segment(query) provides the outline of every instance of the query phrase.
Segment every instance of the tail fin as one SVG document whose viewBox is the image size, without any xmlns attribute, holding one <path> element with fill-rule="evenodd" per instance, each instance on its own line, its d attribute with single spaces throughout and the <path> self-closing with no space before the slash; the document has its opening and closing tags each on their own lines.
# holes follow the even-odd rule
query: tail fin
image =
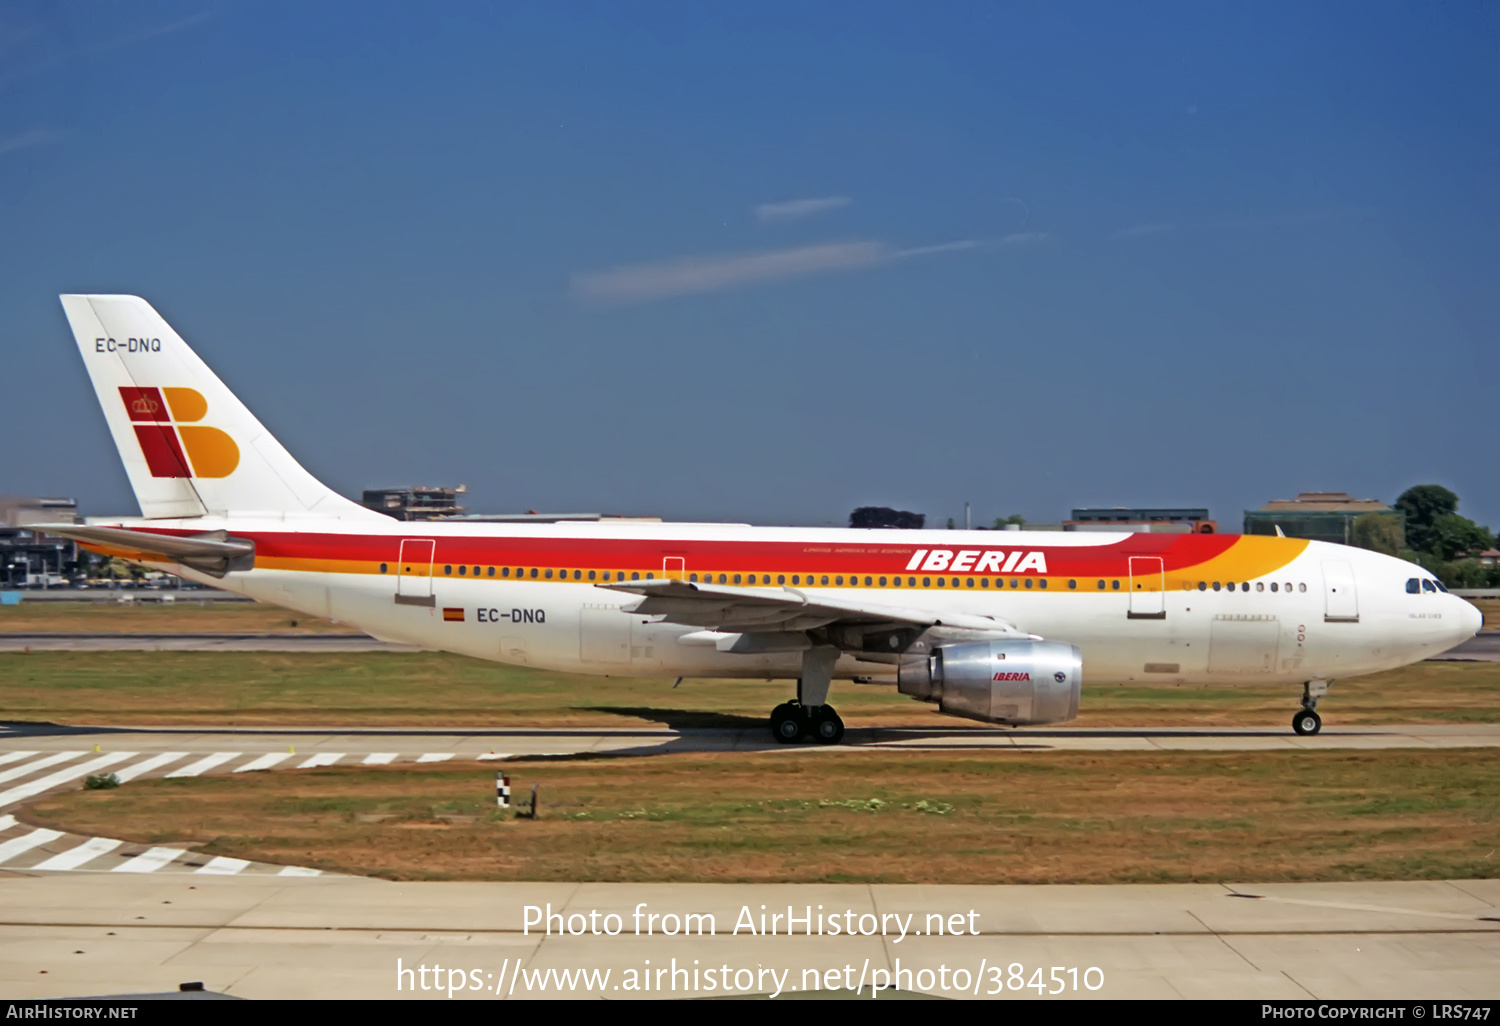
<svg viewBox="0 0 1500 1026">
<path fill-rule="evenodd" d="M 360 519 L 381 516 L 331 491 L 301 467 L 153 308 L 138 296 L 62 295 L 61 301 L 145 518 L 185 518 L 214 514 L 299 514 Z"/>
</svg>

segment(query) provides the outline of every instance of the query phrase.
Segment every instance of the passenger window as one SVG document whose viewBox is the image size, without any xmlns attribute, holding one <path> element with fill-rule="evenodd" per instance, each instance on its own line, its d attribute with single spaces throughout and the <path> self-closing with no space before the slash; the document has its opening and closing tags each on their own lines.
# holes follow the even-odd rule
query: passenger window
<svg viewBox="0 0 1500 1026">
<path fill-rule="evenodd" d="M 1305 582 L 1299 582 L 1298 587 L 1299 592 L 1306 592 L 1306 586 Z"/>
<path fill-rule="evenodd" d="M 1212 583 L 1212 589 L 1216 592 L 1221 591 L 1221 582 L 1216 581 Z"/>
<path fill-rule="evenodd" d="M 1197 587 L 1200 592 L 1206 590 L 1207 586 L 1206 582 L 1202 581 L 1199 581 Z"/>
<path fill-rule="evenodd" d="M 1263 582 L 1256 582 L 1256 592 L 1262 592 L 1265 590 L 1265 586 Z"/>
<path fill-rule="evenodd" d="M 596 571 L 590 570 L 588 573 L 588 580 L 592 581 L 596 581 Z"/>
<path fill-rule="evenodd" d="M 383 574 L 387 573 L 388 569 L 388 565 L 385 563 L 381 563 L 379 566 L 379 573 Z"/>
<path fill-rule="evenodd" d="M 922 582 L 922 587 L 931 587 L 931 579 L 923 577 Z"/>
<path fill-rule="evenodd" d="M 1112 589 L 1118 591 L 1120 588 L 1120 582 L 1117 578 L 1112 581 Z"/>
<path fill-rule="evenodd" d="M 459 575 L 466 575 L 468 567 L 464 566 L 459 566 Z"/>
<path fill-rule="evenodd" d="M 785 585 L 786 581 L 785 575 L 777 575 L 777 585 Z"/>
<path fill-rule="evenodd" d="M 1285 591 L 1289 593 L 1293 590 L 1293 586 L 1290 582 L 1286 582 L 1283 587 Z"/>
<path fill-rule="evenodd" d="M 800 582 L 800 575 L 793 575 L 792 580 L 793 585 L 798 585 Z"/>
<path fill-rule="evenodd" d="M 879 586 L 884 588 L 887 584 L 887 578 L 883 577 L 879 577 Z"/>
<path fill-rule="evenodd" d="M 966 578 L 966 586 L 972 589 L 975 585 L 974 578 Z"/>
<path fill-rule="evenodd" d="M 1033 580 L 1028 577 L 1025 581 L 1025 588 L 1030 589 L 1033 587 Z"/>
<path fill-rule="evenodd" d="M 1104 590 L 1106 587 L 1106 582 L 1102 579 L 1097 581 L 1097 586 L 1098 590 Z"/>
<path fill-rule="evenodd" d="M 1076 589 L 1077 584 L 1076 579 L 1069 579 L 1068 586 L 1070 590 Z"/>
<path fill-rule="evenodd" d="M 1231 581 L 1232 582 L 1228 582 L 1226 586 L 1228 591 L 1233 592 L 1235 589 L 1235 583 Z"/>
<path fill-rule="evenodd" d="M 733 578 L 733 583 L 737 585 L 741 583 L 741 574 L 735 574 Z"/>
<path fill-rule="evenodd" d="M 494 577 L 496 573 L 496 569 L 493 565 L 487 568 L 487 577 Z M 592 578 L 592 571 L 591 573 L 591 580 Z"/>
<path fill-rule="evenodd" d="M 1270 587 L 1270 591 L 1274 593 L 1278 591 L 1278 584 L 1275 582 L 1271 582 Z"/>
<path fill-rule="evenodd" d="M 691 573 L 689 577 L 690 582 L 697 582 L 698 578 L 696 573 Z"/>
<path fill-rule="evenodd" d="M 826 586 L 829 582 L 829 579 L 827 575 L 822 575 L 821 580 L 821 584 Z"/>
<path fill-rule="evenodd" d="M 650 580 L 654 579 L 654 573 L 649 571 L 646 575 L 646 580 Z"/>
<path fill-rule="evenodd" d="M 946 587 L 946 579 L 940 577 L 937 579 L 937 583 L 938 587 Z"/>
<path fill-rule="evenodd" d="M 907 577 L 907 587 L 916 587 L 916 577 Z"/>
<path fill-rule="evenodd" d="M 989 581 L 986 577 L 985 579 L 981 579 L 980 584 L 981 588 L 987 588 L 991 585 Z"/>
<path fill-rule="evenodd" d="M 544 578 L 551 579 L 553 576 L 553 570 L 549 568 L 545 570 Z"/>
<path fill-rule="evenodd" d="M 602 573 L 602 580 L 608 582 L 611 578 L 611 572 L 606 571 Z"/>
<path fill-rule="evenodd" d="M 1012 578 L 1010 582 L 1010 586 L 1013 590 L 1020 587 L 1020 581 L 1016 578 Z"/>
<path fill-rule="evenodd" d="M 727 576 L 721 573 L 719 576 L 719 582 L 717 583 L 723 584 L 727 583 Z"/>
<path fill-rule="evenodd" d="M 843 577 L 840 575 L 835 578 L 835 583 L 840 586 L 844 585 L 843 584 Z"/>
<path fill-rule="evenodd" d="M 1432 581 L 1428 579 L 1423 579 L 1421 582 L 1422 591 L 1432 593 L 1436 593 L 1437 589 Z"/>
<path fill-rule="evenodd" d="M 1047 579 L 1040 579 L 1039 583 L 1039 587 L 1044 590 L 1048 587 L 1048 583 Z"/>
<path fill-rule="evenodd" d="M 952 587 L 957 588 L 960 586 L 960 579 L 956 578 L 952 578 L 951 583 Z"/>
<path fill-rule="evenodd" d="M 533 579 L 537 578 L 539 573 L 538 568 L 534 567 L 530 569 L 529 576 Z"/>
<path fill-rule="evenodd" d="M 445 565 L 444 571 L 446 575 L 451 575 L 452 571 L 452 565 Z"/>
</svg>

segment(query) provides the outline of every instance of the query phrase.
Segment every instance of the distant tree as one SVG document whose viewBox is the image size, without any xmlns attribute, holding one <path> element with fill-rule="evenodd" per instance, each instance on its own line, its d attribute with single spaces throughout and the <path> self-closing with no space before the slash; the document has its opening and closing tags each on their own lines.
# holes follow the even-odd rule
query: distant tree
<svg viewBox="0 0 1500 1026">
<path fill-rule="evenodd" d="M 922 529 L 925 525 L 925 515 L 886 507 L 862 507 L 854 510 L 850 516 L 849 526 L 855 528 L 881 528 Z"/>
<path fill-rule="evenodd" d="M 1368 513 L 1355 518 L 1352 528 L 1351 540 L 1355 546 L 1390 555 L 1397 555 L 1406 546 L 1399 517 L 1386 513 Z"/>
<path fill-rule="evenodd" d="M 1429 528 L 1426 550 L 1449 562 L 1461 555 L 1476 555 L 1494 545 L 1494 538 L 1488 528 L 1476 524 L 1472 521 L 1455 513 L 1446 513 L 1438 516 Z"/>
<path fill-rule="evenodd" d="M 1460 498 L 1452 491 L 1440 485 L 1429 484 L 1416 486 L 1406 490 L 1396 501 L 1395 508 L 1405 514 L 1407 540 L 1417 551 L 1432 551 L 1428 536 L 1429 530 L 1439 516 L 1457 513 Z"/>
<path fill-rule="evenodd" d="M 998 530 L 1012 524 L 1023 527 L 1027 522 L 1024 517 L 1019 514 L 1014 514 L 1003 518 L 996 518 L 994 522 L 994 528 Z"/>
<path fill-rule="evenodd" d="M 1436 572 L 1445 585 L 1451 588 L 1477 588 L 1484 587 L 1488 576 L 1485 567 L 1476 559 L 1463 559 L 1443 563 Z"/>
</svg>

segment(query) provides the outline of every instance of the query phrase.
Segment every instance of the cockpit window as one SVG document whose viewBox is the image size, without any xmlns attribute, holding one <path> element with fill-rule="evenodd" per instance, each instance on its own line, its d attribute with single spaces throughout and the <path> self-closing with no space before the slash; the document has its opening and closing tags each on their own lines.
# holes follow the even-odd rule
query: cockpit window
<svg viewBox="0 0 1500 1026">
<path fill-rule="evenodd" d="M 1410 594 L 1419 594 L 1421 590 L 1420 581 L 1418 578 L 1409 578 L 1406 583 L 1406 592 Z"/>
<path fill-rule="evenodd" d="M 1448 590 L 1441 581 L 1435 581 L 1434 583 L 1438 591 L 1445 593 L 1447 594 Z"/>
<path fill-rule="evenodd" d="M 1423 579 L 1421 583 L 1423 591 L 1428 592 L 1436 592 L 1437 589 L 1433 581 L 1429 579 Z"/>
</svg>

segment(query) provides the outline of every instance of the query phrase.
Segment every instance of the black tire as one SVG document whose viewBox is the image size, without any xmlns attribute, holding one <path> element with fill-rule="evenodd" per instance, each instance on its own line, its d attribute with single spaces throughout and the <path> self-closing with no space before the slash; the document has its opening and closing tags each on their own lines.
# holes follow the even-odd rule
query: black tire
<svg viewBox="0 0 1500 1026">
<path fill-rule="evenodd" d="M 844 724 L 832 706 L 825 705 L 819 709 L 812 720 L 810 733 L 813 740 L 821 744 L 838 744 L 842 739 L 845 732 Z"/>
<path fill-rule="evenodd" d="M 771 714 L 770 725 L 773 736 L 778 743 L 789 744 L 798 742 L 807 730 L 806 718 L 800 706 L 790 703 L 785 703 L 776 707 Z"/>
<path fill-rule="evenodd" d="M 1294 732 L 1298 735 L 1302 736 L 1317 735 L 1321 729 L 1321 718 L 1316 711 L 1304 709 L 1300 711 L 1294 716 L 1292 724 Z"/>
</svg>

